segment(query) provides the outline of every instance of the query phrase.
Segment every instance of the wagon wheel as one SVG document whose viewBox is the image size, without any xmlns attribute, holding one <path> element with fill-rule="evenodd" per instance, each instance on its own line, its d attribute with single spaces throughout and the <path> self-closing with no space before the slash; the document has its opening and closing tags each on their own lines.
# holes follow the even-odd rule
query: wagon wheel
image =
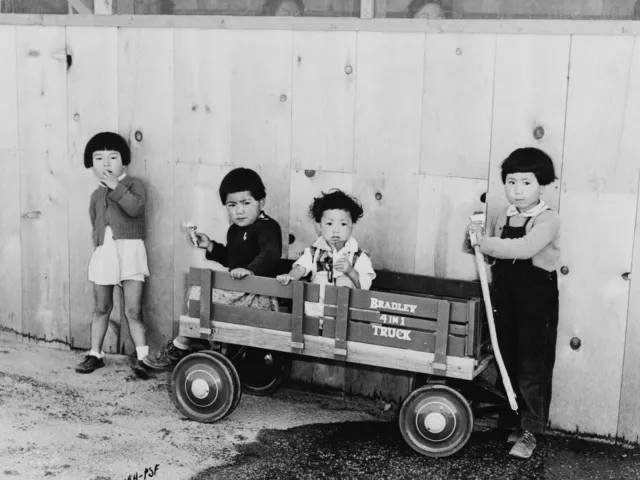
<svg viewBox="0 0 640 480">
<path fill-rule="evenodd" d="M 182 414 L 193 420 L 205 423 L 211 423 L 221 419 L 232 410 L 235 396 L 235 387 L 232 372 L 225 362 L 209 354 L 198 352 L 185 357 L 176 365 L 171 378 L 171 397 L 174 404 Z"/>
<path fill-rule="evenodd" d="M 248 347 L 240 347 L 237 349 L 230 349 L 229 356 L 240 376 L 243 392 L 251 395 L 262 396 L 272 395 L 289 375 L 291 361 L 289 356 L 280 352 Z"/>
<path fill-rule="evenodd" d="M 199 353 L 210 355 L 212 357 L 217 359 L 226 364 L 231 374 L 234 388 L 234 396 L 232 408 L 230 410 L 227 415 L 231 414 L 237 407 L 240 402 L 242 394 L 242 387 L 239 375 L 235 367 L 231 361 L 226 357 L 222 354 L 218 352 L 210 350 L 205 350 Z"/>
<path fill-rule="evenodd" d="M 404 402 L 400 410 L 399 423 L 402 436 L 411 448 L 426 456 L 433 457 L 444 457 L 452 455 L 463 447 L 470 437 L 473 426 L 473 415 L 469 404 L 461 394 L 449 387 L 442 385 L 428 385 L 412 392 Z"/>
</svg>

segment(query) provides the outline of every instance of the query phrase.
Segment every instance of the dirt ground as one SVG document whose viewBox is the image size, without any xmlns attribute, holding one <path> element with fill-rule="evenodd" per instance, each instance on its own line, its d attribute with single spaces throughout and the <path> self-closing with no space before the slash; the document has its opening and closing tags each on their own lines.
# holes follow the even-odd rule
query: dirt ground
<svg viewBox="0 0 640 480">
<path fill-rule="evenodd" d="M 282 429 L 316 423 L 342 422 L 377 419 L 364 409 L 335 399 L 303 394 L 285 389 L 270 398 L 243 395 L 240 405 L 230 416 L 215 424 L 202 424 L 185 419 L 173 405 L 168 394 L 168 373 L 161 373 L 148 380 L 139 380 L 131 374 L 127 356 L 108 355 L 106 367 L 88 375 L 76 374 L 74 366 L 83 359 L 83 352 L 61 351 L 0 339 L 0 477 L 10 479 L 68 479 L 99 480 L 137 478 L 151 478 L 150 471 L 157 470 L 153 478 L 174 480 L 187 479 L 205 469 L 231 462 L 237 454 L 237 448 L 254 440 L 261 429 Z"/>
</svg>

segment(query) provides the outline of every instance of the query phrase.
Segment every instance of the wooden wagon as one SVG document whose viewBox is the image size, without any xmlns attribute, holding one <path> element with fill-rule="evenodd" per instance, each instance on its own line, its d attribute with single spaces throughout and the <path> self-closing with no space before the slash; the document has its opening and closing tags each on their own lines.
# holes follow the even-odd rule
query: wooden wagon
<svg viewBox="0 0 640 480">
<path fill-rule="evenodd" d="M 273 279 L 254 276 L 235 281 L 226 273 L 203 269 L 191 268 L 188 279 L 189 289 L 200 287 L 200 299 L 188 301 L 188 314 L 180 317 L 180 335 L 206 340 L 227 346 L 221 351 L 210 350 L 194 353 L 182 359 L 173 372 L 171 394 L 176 407 L 191 419 L 203 422 L 214 422 L 231 413 L 238 405 L 242 391 L 255 394 L 265 394 L 273 391 L 288 373 L 288 360 L 293 355 L 322 358 L 418 373 L 423 380 L 402 403 L 399 420 L 403 437 L 412 448 L 426 456 L 448 456 L 462 448 L 472 432 L 474 415 L 463 389 L 455 387 L 476 379 L 492 360 L 479 285 L 475 283 L 380 271 L 371 291 L 326 286 L 324 302 L 324 315 L 320 317 L 305 315 L 304 302 L 319 302 L 319 285 L 297 281 L 285 286 Z M 211 288 L 267 295 L 280 299 L 279 312 L 211 303 Z M 445 379 L 454 382 L 432 382 L 423 379 Z"/>
</svg>

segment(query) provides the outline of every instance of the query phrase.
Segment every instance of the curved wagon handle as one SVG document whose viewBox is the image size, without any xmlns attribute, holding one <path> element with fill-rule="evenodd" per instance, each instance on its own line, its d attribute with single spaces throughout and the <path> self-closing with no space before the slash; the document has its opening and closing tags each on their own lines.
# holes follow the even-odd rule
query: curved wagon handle
<svg viewBox="0 0 640 480">
<path fill-rule="evenodd" d="M 476 263 L 479 275 L 489 327 L 490 337 L 494 353 L 511 408 L 516 412 L 518 409 L 515 393 L 510 380 L 500 351 L 495 328 L 495 325 L 486 271 L 484 255 L 480 251 L 475 232 L 471 231 L 469 233 L 471 244 L 474 250 Z M 477 213 L 470 217 L 472 221 L 477 221 L 479 216 Z"/>
</svg>

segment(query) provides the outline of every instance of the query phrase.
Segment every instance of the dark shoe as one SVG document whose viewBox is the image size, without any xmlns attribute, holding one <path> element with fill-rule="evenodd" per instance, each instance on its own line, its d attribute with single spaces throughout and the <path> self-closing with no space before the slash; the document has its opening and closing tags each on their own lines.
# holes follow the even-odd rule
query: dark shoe
<svg viewBox="0 0 640 480">
<path fill-rule="evenodd" d="M 92 355 L 86 355 L 84 361 L 79 364 L 75 369 L 76 372 L 85 374 L 90 373 L 97 369 L 105 366 L 104 360 L 96 357 Z"/>
<path fill-rule="evenodd" d="M 149 378 L 149 373 L 147 370 L 146 366 L 143 361 L 136 358 L 134 358 L 131 362 L 130 366 L 135 376 L 141 379 L 145 380 Z"/>
<path fill-rule="evenodd" d="M 142 362 L 148 367 L 154 369 L 161 370 L 170 368 L 174 366 L 183 358 L 191 352 L 190 350 L 183 350 L 176 347 L 173 343 L 173 341 L 169 341 L 164 350 L 154 355 L 148 355 L 143 358 Z"/>
<path fill-rule="evenodd" d="M 515 444 L 510 450 L 509 455 L 519 458 L 526 459 L 530 458 L 537 444 L 536 439 L 533 433 L 525 430 Z"/>
</svg>

